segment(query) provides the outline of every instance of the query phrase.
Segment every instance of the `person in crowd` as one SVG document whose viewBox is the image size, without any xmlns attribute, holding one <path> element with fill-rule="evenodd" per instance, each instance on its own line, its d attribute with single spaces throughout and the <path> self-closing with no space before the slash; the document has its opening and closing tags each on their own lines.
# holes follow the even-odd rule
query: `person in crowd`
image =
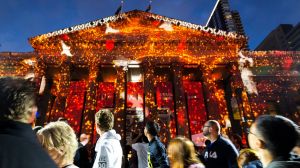
<svg viewBox="0 0 300 168">
<path fill-rule="evenodd" d="M 148 166 L 148 159 L 147 161 L 148 153 L 148 140 L 146 136 L 142 133 L 140 133 L 137 137 L 130 142 L 127 143 L 127 144 L 132 146 L 133 149 L 137 152 L 138 164 L 138 168 L 147 168 Z"/>
<path fill-rule="evenodd" d="M 231 141 L 234 145 L 239 152 L 242 148 L 243 149 L 242 139 L 240 135 L 236 134 L 234 134 L 230 136 L 230 139 Z"/>
<path fill-rule="evenodd" d="M 200 161 L 197 156 L 194 146 L 193 142 L 186 138 L 182 137 L 178 137 L 171 140 L 167 149 L 168 156 L 170 161 L 170 167 L 173 168 L 204 168 L 204 166 Z"/>
<path fill-rule="evenodd" d="M 57 121 L 55 122 L 51 122 L 45 126 L 45 127 L 38 131 L 37 136 L 43 147 L 44 147 L 51 157 L 60 168 L 79 168 L 73 164 L 73 160 L 78 144 L 74 130 L 66 123 L 62 121 Z"/>
<path fill-rule="evenodd" d="M 31 126 L 35 119 L 35 115 L 37 110 L 35 88 L 32 82 L 28 80 L 22 78 L 8 77 L 1 77 L 0 80 L 0 150 L 0 168 L 41 168 L 39 167 L 47 168 L 53 168 L 57 167 L 53 161 L 47 153 L 42 147 L 33 131 Z"/>
<path fill-rule="evenodd" d="M 93 168 L 121 168 L 122 164 L 122 158 L 123 154 L 120 142 L 121 138 L 121 136 L 113 129 L 114 119 L 113 113 L 110 110 L 106 109 L 102 109 L 97 112 L 95 116 L 96 129 L 98 134 L 100 135 L 100 137 L 97 142 L 96 145 L 95 149 L 96 153 L 96 157 L 93 166 Z"/>
<path fill-rule="evenodd" d="M 220 135 L 220 126 L 218 122 L 214 120 L 209 120 L 204 124 L 203 129 L 203 135 L 211 142 L 206 146 L 205 150 L 203 158 L 204 158 L 204 163 L 206 167 L 207 168 L 236 168 L 238 167 L 236 157 L 237 159 L 238 153 L 238 152 L 234 145 L 233 145 L 229 139 L 226 139 Z"/>
<path fill-rule="evenodd" d="M 237 159 L 238 164 L 239 168 L 262 168 L 262 164 L 259 159 L 254 150 L 246 148 L 241 150 L 239 155 Z"/>
<path fill-rule="evenodd" d="M 75 165 L 81 168 L 87 168 L 91 167 L 90 163 L 88 150 L 86 145 L 88 144 L 89 140 L 89 135 L 88 135 L 84 133 L 82 134 L 81 134 L 79 139 L 78 148 L 76 151 L 76 153 L 74 159 L 74 165 Z"/>
<path fill-rule="evenodd" d="M 159 125 L 155 122 L 154 121 L 150 121 L 146 123 L 146 125 L 144 129 L 144 134 L 147 138 L 149 142 L 148 161 L 148 167 L 151 168 L 169 168 L 169 165 L 165 147 L 159 139 L 158 136 L 160 129 Z"/>
<path fill-rule="evenodd" d="M 277 116 L 267 115 L 262 115 L 257 118 L 250 128 L 248 136 L 249 146 L 256 151 L 262 163 L 264 168 L 273 168 L 277 167 L 292 168 L 300 168 L 300 162 L 296 161 L 290 161 L 290 153 L 293 148 L 296 144 L 297 139 L 299 135 L 298 134 L 297 129 L 292 121 L 284 117 L 276 115 Z"/>
</svg>

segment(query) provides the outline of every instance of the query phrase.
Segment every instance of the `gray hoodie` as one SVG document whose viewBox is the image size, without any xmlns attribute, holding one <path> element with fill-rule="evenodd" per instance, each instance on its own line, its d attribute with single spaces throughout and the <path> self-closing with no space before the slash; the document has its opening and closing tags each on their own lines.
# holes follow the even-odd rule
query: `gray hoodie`
<svg viewBox="0 0 300 168">
<path fill-rule="evenodd" d="M 112 129 L 104 133 L 98 140 L 96 144 L 95 150 L 97 154 L 96 153 L 96 158 L 94 164 L 93 163 L 93 168 L 121 168 L 122 162 L 122 156 L 123 154 L 120 142 L 121 138 L 121 136 L 120 135 L 116 133 L 116 131 Z"/>
</svg>

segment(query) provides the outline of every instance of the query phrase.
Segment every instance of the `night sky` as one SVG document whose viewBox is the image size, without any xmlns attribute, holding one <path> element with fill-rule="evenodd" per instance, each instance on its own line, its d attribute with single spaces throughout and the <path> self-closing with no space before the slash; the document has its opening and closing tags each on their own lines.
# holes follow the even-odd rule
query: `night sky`
<svg viewBox="0 0 300 168">
<path fill-rule="evenodd" d="M 6 51 L 17 52 L 22 52 L 33 51 L 27 39 L 31 37 L 95 20 L 113 15 L 120 4 L 120 0 L 0 0 L 0 52 Z M 247 35 L 250 39 L 250 49 L 254 49 L 266 36 L 272 30 L 282 23 L 291 24 L 296 24 L 300 22 L 300 0 L 229 0 L 231 9 L 239 11 Z M 160 15 L 185 21 L 201 25 L 205 25 L 214 6 L 216 0 L 153 0 L 152 5 L 152 12 Z M 150 0 L 125 0 L 123 11 L 125 12 L 136 9 L 141 10 L 145 10 Z"/>
</svg>

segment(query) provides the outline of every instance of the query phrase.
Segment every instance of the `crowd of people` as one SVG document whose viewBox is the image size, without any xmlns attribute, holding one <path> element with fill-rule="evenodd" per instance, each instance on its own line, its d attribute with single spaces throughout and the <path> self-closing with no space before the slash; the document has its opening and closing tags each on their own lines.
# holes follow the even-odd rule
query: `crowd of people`
<svg viewBox="0 0 300 168">
<path fill-rule="evenodd" d="M 0 82 L 0 168 L 57 168 L 119 168 L 124 167 L 125 163 L 122 146 L 120 142 L 121 136 L 113 129 L 114 125 L 114 112 L 107 109 L 100 109 L 95 115 L 96 132 L 100 136 L 91 152 L 95 153 L 95 156 L 91 156 L 87 146 L 89 142 L 89 135 L 83 134 L 77 139 L 74 131 L 67 122 L 63 120 L 51 122 L 43 127 L 39 126 L 32 128 L 35 118 L 35 114 L 37 110 L 36 91 L 34 84 L 30 80 L 12 77 L 1 77 Z M 299 126 L 289 119 L 282 116 L 274 115 L 260 115 L 251 126 L 248 132 L 248 140 L 250 148 L 246 148 L 241 142 L 241 138 L 237 135 L 230 139 L 222 136 L 220 124 L 215 120 L 208 120 L 203 126 L 203 135 L 207 138 L 205 150 L 199 153 L 196 149 L 194 143 L 186 137 L 177 137 L 170 140 L 167 147 L 161 142 L 159 137 L 160 127 L 155 121 L 149 121 L 145 124 L 144 131 L 131 141 L 127 143 L 137 152 L 138 162 L 138 168 L 255 168 L 300 168 L 299 153 L 300 145 Z"/>
</svg>

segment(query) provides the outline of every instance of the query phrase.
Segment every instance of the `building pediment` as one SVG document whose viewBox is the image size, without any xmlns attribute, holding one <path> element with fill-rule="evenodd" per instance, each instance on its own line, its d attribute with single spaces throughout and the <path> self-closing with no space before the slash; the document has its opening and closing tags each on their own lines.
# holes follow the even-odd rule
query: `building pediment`
<svg viewBox="0 0 300 168">
<path fill-rule="evenodd" d="M 108 62 L 115 59 L 122 58 L 133 60 L 138 60 L 147 57 L 154 57 L 169 56 L 173 58 L 179 56 L 184 57 L 186 61 L 197 62 L 201 61 L 201 58 L 207 58 L 215 56 L 222 56 L 226 55 L 235 57 L 238 49 L 243 47 L 246 41 L 245 37 L 236 34 L 231 32 L 226 32 L 174 19 L 147 12 L 136 10 L 131 11 L 82 24 L 30 38 L 29 40 L 32 46 L 39 54 L 48 55 L 61 55 L 63 48 L 62 43 L 70 49 L 70 53 L 74 56 L 73 60 L 77 57 L 91 57 L 91 55 L 96 55 L 96 59 L 101 57 L 103 62 L 108 58 Z"/>
</svg>

